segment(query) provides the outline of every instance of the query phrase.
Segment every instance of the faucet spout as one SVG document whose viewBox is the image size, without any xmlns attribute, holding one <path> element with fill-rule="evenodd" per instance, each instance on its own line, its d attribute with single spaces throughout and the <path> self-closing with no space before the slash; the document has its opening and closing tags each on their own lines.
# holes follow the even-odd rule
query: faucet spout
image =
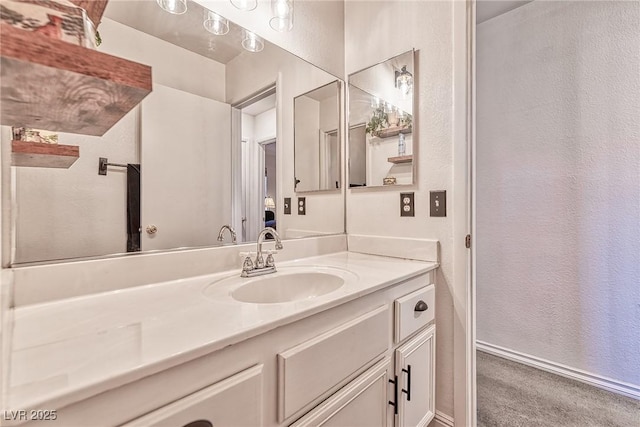
<svg viewBox="0 0 640 427">
<path fill-rule="evenodd" d="M 275 229 L 268 226 L 267 228 L 263 229 L 258 236 L 257 243 L 257 254 L 254 262 L 249 257 L 245 258 L 241 275 L 243 277 L 250 277 L 277 272 L 276 271 L 275 262 L 272 253 L 269 251 L 266 262 L 263 257 L 262 245 L 267 235 L 271 235 L 275 241 L 275 249 L 279 250 L 283 248 L 283 246 L 279 235 Z"/>
<path fill-rule="evenodd" d="M 220 228 L 217 240 L 221 242 L 224 241 L 224 233 L 225 229 L 229 231 L 232 241 L 233 245 L 237 243 L 237 236 L 235 230 L 229 225 L 224 225 Z"/>
<path fill-rule="evenodd" d="M 283 246 L 279 235 L 275 229 L 271 227 L 267 227 L 262 230 L 258 236 L 257 243 L 257 249 L 259 256 L 262 252 L 262 245 L 267 235 L 271 233 L 271 235 L 275 241 L 275 250 L 282 250 Z"/>
</svg>

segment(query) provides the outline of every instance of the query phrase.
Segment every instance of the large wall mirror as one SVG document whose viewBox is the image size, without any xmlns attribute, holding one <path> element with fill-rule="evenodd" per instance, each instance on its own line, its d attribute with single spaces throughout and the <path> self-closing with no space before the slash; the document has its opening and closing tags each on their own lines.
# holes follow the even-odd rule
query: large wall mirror
<svg viewBox="0 0 640 427">
<path fill-rule="evenodd" d="M 336 77 L 232 23 L 223 20 L 207 27 L 205 21 L 218 19 L 200 4 L 189 1 L 187 13 L 178 16 L 164 12 L 154 0 L 120 1 L 109 2 L 99 29 L 102 40 L 101 51 L 152 66 L 153 90 L 141 104 L 101 137 L 59 133 L 58 143 L 79 146 L 80 156 L 70 168 L 13 167 L 3 155 L 4 176 L 11 175 L 12 221 L 11 265 L 173 249 L 231 244 L 231 235 L 225 230 L 223 243 L 217 239 L 222 225 L 233 225 L 238 243 L 255 241 L 258 232 L 267 225 L 274 226 L 283 239 L 344 232 L 344 193 L 308 195 L 306 215 L 284 214 L 284 198 L 294 198 L 294 99 L 315 89 L 336 83 Z M 2 127 L 2 144 L 8 148 L 13 135 L 10 127 Z M 332 169 L 325 182 L 333 181 L 340 172 Z M 339 140 L 327 142 L 333 149 Z"/>
<path fill-rule="evenodd" d="M 414 184 L 416 167 L 416 147 L 413 143 L 413 136 L 417 129 L 413 121 L 415 100 L 414 95 L 415 80 L 414 59 L 415 52 L 412 50 L 383 62 L 350 75 L 348 79 L 349 101 L 349 188 L 408 185 Z"/>
<path fill-rule="evenodd" d="M 296 192 L 304 192 L 340 189 L 340 149 L 341 145 L 340 118 L 340 83 L 336 81 L 294 98 L 295 187 Z"/>
</svg>

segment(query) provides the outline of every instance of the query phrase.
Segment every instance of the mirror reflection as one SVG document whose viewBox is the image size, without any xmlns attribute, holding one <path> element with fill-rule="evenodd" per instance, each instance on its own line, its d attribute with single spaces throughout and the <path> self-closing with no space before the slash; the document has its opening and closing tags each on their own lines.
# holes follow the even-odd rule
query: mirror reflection
<svg viewBox="0 0 640 427">
<path fill-rule="evenodd" d="M 409 185 L 414 183 L 415 170 L 413 136 L 415 129 L 413 121 L 415 76 L 414 65 L 414 51 L 410 51 L 353 74 L 349 75 L 349 187 L 373 187 L 378 186 Z"/>
<path fill-rule="evenodd" d="M 191 1 L 185 15 L 172 15 L 162 10 L 154 0 L 109 2 L 99 29 L 102 41 L 99 51 L 153 66 L 153 91 L 141 104 L 101 137 L 59 133 L 58 143 L 79 147 L 79 159 L 67 169 L 36 167 L 11 167 L 14 204 L 12 211 L 13 233 L 13 265 L 34 262 L 224 244 L 232 244 L 232 236 L 225 224 L 234 230 L 237 243 L 254 241 L 264 225 L 275 226 L 282 239 L 344 232 L 343 199 L 333 201 L 321 211 L 317 206 L 325 204 L 320 195 L 318 201 L 308 196 L 306 216 L 283 214 L 284 198 L 295 198 L 294 179 L 294 98 L 336 80 L 333 76 L 256 35 L 253 39 L 262 44 L 260 52 L 242 47 L 248 32 L 229 21 L 227 34 L 217 35 L 209 29 L 211 13 L 197 3 Z M 9 144 L 12 138 L 11 127 L 2 127 L 2 144 Z M 272 90 L 261 105 L 255 105 L 266 88 Z"/>
<path fill-rule="evenodd" d="M 295 185 L 296 192 L 302 192 L 340 189 L 340 151 L 339 106 L 339 82 L 337 81 L 308 92 L 295 98 L 294 103 Z"/>
</svg>

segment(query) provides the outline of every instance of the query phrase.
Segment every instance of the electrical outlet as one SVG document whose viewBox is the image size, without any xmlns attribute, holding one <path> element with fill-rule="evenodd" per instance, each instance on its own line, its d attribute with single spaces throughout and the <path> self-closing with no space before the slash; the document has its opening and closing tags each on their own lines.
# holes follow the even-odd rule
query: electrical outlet
<svg viewBox="0 0 640 427">
<path fill-rule="evenodd" d="M 414 206 L 414 193 L 412 192 L 410 193 L 400 193 L 400 217 L 415 217 Z"/>
<path fill-rule="evenodd" d="M 298 204 L 297 209 L 298 215 L 306 215 L 306 198 L 304 197 L 298 197 Z"/>
<path fill-rule="evenodd" d="M 284 214 L 286 215 L 290 215 L 291 213 L 291 198 L 289 197 L 285 197 L 284 200 Z"/>
<path fill-rule="evenodd" d="M 439 191 L 430 191 L 430 217 L 446 217 L 446 191 L 443 190 Z"/>
</svg>

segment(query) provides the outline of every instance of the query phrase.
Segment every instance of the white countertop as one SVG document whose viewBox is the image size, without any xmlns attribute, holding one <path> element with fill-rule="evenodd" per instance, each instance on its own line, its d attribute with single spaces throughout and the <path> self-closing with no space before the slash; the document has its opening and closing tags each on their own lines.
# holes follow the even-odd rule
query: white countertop
<svg viewBox="0 0 640 427">
<path fill-rule="evenodd" d="M 15 309 L 7 407 L 12 409 L 57 408 L 181 364 L 227 346 L 330 308 L 436 268 L 436 263 L 399 259 L 348 252 L 331 254 L 278 263 L 278 269 L 282 272 L 304 266 L 322 266 L 335 269 L 346 281 L 337 291 L 311 299 L 279 304 L 252 304 L 235 301 L 229 294 L 238 286 L 238 281 L 224 281 L 209 287 L 212 282 L 239 275 L 239 269 L 220 273 L 22 307 Z"/>
</svg>

